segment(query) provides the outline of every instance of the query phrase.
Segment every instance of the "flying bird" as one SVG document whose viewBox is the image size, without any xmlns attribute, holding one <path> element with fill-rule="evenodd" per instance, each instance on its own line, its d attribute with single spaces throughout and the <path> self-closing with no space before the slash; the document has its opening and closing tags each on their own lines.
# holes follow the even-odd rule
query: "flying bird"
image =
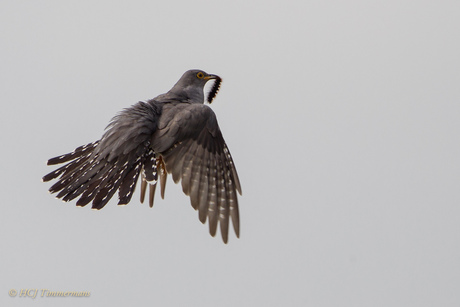
<svg viewBox="0 0 460 307">
<path fill-rule="evenodd" d="M 167 177 L 170 173 L 175 183 L 181 182 L 183 192 L 190 197 L 192 207 L 198 211 L 199 220 L 204 224 L 208 220 L 210 235 L 215 236 L 219 224 L 223 241 L 227 244 L 229 223 L 230 218 L 236 235 L 239 238 L 239 214 L 237 192 L 241 195 L 241 186 L 231 154 L 224 140 L 215 115 L 211 108 L 205 104 L 204 86 L 210 79 L 215 81 L 206 99 L 211 104 L 219 89 L 222 80 L 218 75 L 208 74 L 201 70 L 190 70 L 185 72 L 176 84 L 166 93 L 147 101 L 141 101 L 123 110 L 111 120 L 100 140 L 78 147 L 74 151 L 48 160 L 47 165 L 65 164 L 42 178 L 43 182 L 58 179 L 48 190 L 52 193 L 58 193 L 56 197 L 66 202 L 79 198 L 75 205 L 84 207 L 91 202 L 93 209 L 102 209 L 118 190 L 118 205 L 127 205 L 130 201 L 140 176 L 141 204 L 144 200 L 148 189 L 149 206 L 153 207 L 156 186 L 159 180 L 161 197 L 164 198 Z"/>
</svg>

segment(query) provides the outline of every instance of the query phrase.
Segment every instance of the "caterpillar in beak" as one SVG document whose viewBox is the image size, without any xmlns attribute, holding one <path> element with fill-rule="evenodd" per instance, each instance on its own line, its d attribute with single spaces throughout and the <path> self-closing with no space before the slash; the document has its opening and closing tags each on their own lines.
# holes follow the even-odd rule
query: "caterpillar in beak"
<svg viewBox="0 0 460 307">
<path fill-rule="evenodd" d="M 216 77 L 214 81 L 214 83 L 209 93 L 208 94 L 207 100 L 210 105 L 217 94 L 220 88 L 220 87 L 222 80 L 220 77 Z"/>
</svg>

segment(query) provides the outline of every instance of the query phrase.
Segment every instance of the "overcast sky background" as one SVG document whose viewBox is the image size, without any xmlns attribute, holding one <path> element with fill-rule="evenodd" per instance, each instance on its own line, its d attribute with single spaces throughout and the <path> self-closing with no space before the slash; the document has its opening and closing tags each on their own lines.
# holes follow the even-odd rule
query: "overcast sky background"
<svg viewBox="0 0 460 307">
<path fill-rule="evenodd" d="M 0 1 L 0 73 L 1 127 L 0 300 L 0 306 L 367 306 L 460 306 L 460 17 L 459 1 L 214 1 L 105 1 Z M 169 181 L 165 200 L 157 199 L 153 209 L 140 204 L 138 190 L 128 206 L 118 207 L 113 199 L 101 212 L 75 206 L 75 201 L 65 204 L 46 193 L 51 184 L 41 182 L 41 177 L 55 168 L 45 166 L 46 159 L 72 151 L 75 147 L 99 139 L 110 119 L 121 109 L 169 90 L 186 69 L 199 68 L 223 77 L 222 89 L 212 105 L 237 167 L 244 192 L 240 199 L 241 239 L 231 233 L 228 246 L 208 234 L 208 225 L 202 225 L 179 186 Z M 90 298 L 9 298 L 9 289 L 36 289 L 59 291 L 91 291 Z"/>
</svg>

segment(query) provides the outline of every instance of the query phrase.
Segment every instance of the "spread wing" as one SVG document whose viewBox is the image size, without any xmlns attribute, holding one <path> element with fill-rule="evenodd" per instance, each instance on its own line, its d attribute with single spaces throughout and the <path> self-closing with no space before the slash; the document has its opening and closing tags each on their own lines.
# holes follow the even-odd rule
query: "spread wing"
<svg viewBox="0 0 460 307">
<path fill-rule="evenodd" d="M 208 220 L 210 232 L 213 237 L 216 233 L 217 227 L 219 223 L 223 241 L 227 243 L 228 237 L 229 219 L 231 218 L 236 235 L 239 236 L 239 217 L 237 191 L 241 194 L 241 187 L 233 160 L 219 128 L 215 114 L 208 106 L 201 104 L 192 104 L 181 103 L 177 104 L 165 104 L 158 124 L 158 128 L 154 133 L 151 140 L 151 147 L 157 153 L 161 154 L 165 166 L 166 172 L 172 174 L 173 179 L 176 183 L 181 181 L 183 192 L 190 197 L 192 207 L 199 212 L 199 218 L 202 223 Z"/>
<path fill-rule="evenodd" d="M 145 161 L 151 161 L 154 154 L 150 147 L 151 137 L 155 130 L 160 116 L 160 108 L 153 103 L 139 102 L 131 107 L 124 110 L 113 118 L 101 140 L 79 147 L 72 152 L 49 160 L 47 165 L 66 164 L 43 177 L 43 182 L 58 178 L 57 182 L 48 190 L 52 193 L 60 192 L 56 196 L 66 202 L 79 197 L 77 206 L 84 206 L 92 201 L 92 209 L 102 209 L 118 189 L 119 205 L 126 204 L 131 200 L 141 169 L 152 178 L 156 173 L 156 165 Z"/>
<path fill-rule="evenodd" d="M 100 140 L 77 148 L 72 152 L 49 160 L 47 165 L 66 164 L 43 177 L 43 181 L 59 179 L 49 190 L 64 201 L 69 201 L 79 197 L 77 206 L 84 206 L 91 202 L 94 209 L 102 209 L 118 189 L 119 204 L 127 204 L 131 199 L 139 176 L 141 176 L 141 202 L 144 198 L 147 184 L 150 184 L 150 206 L 152 206 L 156 184 L 158 177 L 161 184 L 161 193 L 163 197 L 167 174 L 170 173 L 176 183 L 181 181 L 183 192 L 190 197 L 193 208 L 199 212 L 199 219 L 204 224 L 208 219 L 211 236 L 215 236 L 219 224 L 224 243 L 228 242 L 228 231 L 230 217 L 237 237 L 239 237 L 239 218 L 237 192 L 241 193 L 241 187 L 232 158 L 218 126 L 216 116 L 210 108 L 202 104 L 174 103 L 157 104 L 154 100 L 147 102 L 140 102 L 122 112 L 112 119 L 104 135 Z"/>
</svg>

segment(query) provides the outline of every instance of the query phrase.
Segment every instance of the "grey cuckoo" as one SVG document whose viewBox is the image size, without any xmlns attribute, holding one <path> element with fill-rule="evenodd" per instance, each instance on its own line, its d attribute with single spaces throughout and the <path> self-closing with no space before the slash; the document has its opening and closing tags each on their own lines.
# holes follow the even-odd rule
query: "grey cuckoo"
<svg viewBox="0 0 460 307">
<path fill-rule="evenodd" d="M 57 182 L 48 190 L 52 193 L 58 192 L 57 197 L 67 202 L 79 197 L 76 206 L 84 206 L 92 202 L 92 209 L 102 209 L 118 189 L 118 205 L 124 205 L 130 202 L 139 177 L 142 203 L 149 185 L 149 206 L 153 206 L 154 196 L 158 178 L 162 199 L 164 194 L 167 175 L 171 174 L 175 183 L 181 182 L 183 192 L 190 197 L 192 207 L 198 211 L 199 219 L 203 224 L 208 220 L 210 235 L 215 236 L 219 224 L 223 241 L 227 243 L 230 217 L 237 237 L 239 237 L 239 212 L 236 192 L 241 193 L 241 187 L 232 157 L 220 131 L 215 114 L 204 102 L 204 87 L 208 80 L 214 80 L 214 84 L 208 95 L 207 99 L 210 104 L 220 87 L 221 78 L 200 70 L 188 70 L 179 80 L 170 91 L 145 102 L 141 101 L 122 111 L 112 119 L 101 139 L 77 148 L 72 152 L 48 160 L 48 165 L 65 164 L 42 178 L 45 182 L 57 178 Z"/>
</svg>

